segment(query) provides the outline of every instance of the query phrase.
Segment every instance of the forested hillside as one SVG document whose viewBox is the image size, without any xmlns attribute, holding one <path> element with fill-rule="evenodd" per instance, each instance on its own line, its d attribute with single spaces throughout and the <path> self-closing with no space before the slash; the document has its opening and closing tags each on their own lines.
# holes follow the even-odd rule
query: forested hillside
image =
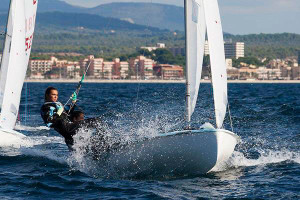
<svg viewBox="0 0 300 200">
<path fill-rule="evenodd" d="M 62 1 L 56 0 L 40 0 L 38 10 L 36 31 L 33 48 L 33 52 L 73 52 L 85 54 L 93 54 L 101 56 L 110 57 L 132 54 L 141 46 L 153 46 L 160 42 L 164 43 L 169 47 L 184 47 L 184 31 L 176 31 L 176 35 L 173 31 L 165 30 L 165 28 L 182 30 L 183 24 L 183 8 L 179 7 L 159 4 L 135 3 L 115 3 L 102 5 L 94 8 L 83 8 L 70 5 Z M 257 57 L 284 58 L 288 56 L 296 56 L 299 49 L 300 51 L 300 35 L 291 33 L 269 34 L 233 35 L 228 33 L 224 34 L 225 40 L 245 42 L 245 55 Z M 7 11 L 10 0 L 1 0 L 0 9 L 0 32 L 4 32 L 7 20 Z M 0 39 L 5 39 L 1 35 Z M 0 41 L 0 46 L 4 43 Z M 56 11 L 54 12 L 45 12 L 47 11 Z M 162 27 L 160 29 L 153 27 Z M 122 17 L 122 20 L 117 19 Z"/>
<path fill-rule="evenodd" d="M 300 50 L 300 34 L 285 33 L 277 34 L 259 34 L 239 35 L 235 35 L 225 34 L 225 39 L 231 39 L 233 42 L 240 41 L 244 42 L 246 46 L 245 51 L 246 56 L 262 57 L 279 58 L 284 58 L 290 56 L 296 56 L 298 50 Z"/>
</svg>

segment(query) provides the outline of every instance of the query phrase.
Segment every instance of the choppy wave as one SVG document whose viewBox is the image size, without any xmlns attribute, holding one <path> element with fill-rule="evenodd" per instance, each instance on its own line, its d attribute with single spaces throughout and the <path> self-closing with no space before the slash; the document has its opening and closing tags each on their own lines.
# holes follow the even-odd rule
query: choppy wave
<svg viewBox="0 0 300 200">
<path fill-rule="evenodd" d="M 34 93 L 30 98 L 30 104 L 28 108 L 32 114 L 26 124 L 17 128 L 27 136 L 10 142 L 0 134 L 0 198 L 22 199 L 27 198 L 45 199 L 50 197 L 57 198 L 92 198 L 96 199 L 123 198 L 131 199 L 138 198 L 166 198 L 175 199 L 228 198 L 299 199 L 299 172 L 300 157 L 299 144 L 300 140 L 299 111 L 299 85 L 249 84 L 229 84 L 229 99 L 233 121 L 234 129 L 242 140 L 229 161 L 215 168 L 212 172 L 205 175 L 189 176 L 164 176 L 157 178 L 154 174 L 139 173 L 139 169 L 117 169 L 114 162 L 105 162 L 86 156 L 86 145 L 92 142 L 93 130 L 84 129 L 76 136 L 78 141 L 75 145 L 76 151 L 69 153 L 62 137 L 53 131 L 43 126 L 39 114 L 39 109 L 44 91 L 30 90 Z M 100 84 L 86 84 L 87 90 L 82 90 L 82 106 L 88 117 L 103 115 L 107 126 L 107 140 L 111 148 L 116 142 L 125 144 L 149 138 L 156 137 L 158 133 L 171 131 L 180 129 L 183 125 L 184 105 L 184 85 L 167 85 L 163 84 L 153 85 L 141 85 L 138 100 L 135 85 Z M 199 99 L 193 118 L 193 124 L 196 128 L 206 122 L 214 123 L 214 114 L 212 100 L 209 96 L 202 94 L 211 94 L 210 86 L 203 84 L 200 89 Z M 61 97 L 70 95 L 76 85 L 68 84 L 52 84 L 60 89 Z M 49 84 L 32 84 L 32 87 L 47 88 Z M 225 127 L 229 127 L 229 118 L 225 119 Z M 94 95 L 101 87 L 101 95 Z M 145 168 L 150 167 L 149 163 L 145 163 Z M 25 110 L 22 103 L 20 111 Z"/>
</svg>

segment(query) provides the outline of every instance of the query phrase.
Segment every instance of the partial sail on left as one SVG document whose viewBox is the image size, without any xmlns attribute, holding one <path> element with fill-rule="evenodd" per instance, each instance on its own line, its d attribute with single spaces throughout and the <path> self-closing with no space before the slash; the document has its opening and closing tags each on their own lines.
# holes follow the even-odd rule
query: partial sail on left
<svg viewBox="0 0 300 200">
<path fill-rule="evenodd" d="M 8 18 L 6 34 L 0 73 L 0 106 L 1 110 L 0 123 L 0 127 L 6 129 L 12 129 L 14 128 L 18 113 L 22 88 L 26 73 L 30 55 L 35 24 L 36 15 L 38 0 L 11 0 Z"/>
</svg>

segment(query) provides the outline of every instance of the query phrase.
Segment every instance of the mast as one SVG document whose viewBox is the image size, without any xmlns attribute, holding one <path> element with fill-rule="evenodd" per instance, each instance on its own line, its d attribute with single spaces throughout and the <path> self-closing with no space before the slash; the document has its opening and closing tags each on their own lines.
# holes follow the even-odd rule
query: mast
<svg viewBox="0 0 300 200">
<path fill-rule="evenodd" d="M 3 47 L 1 60 L 0 64 L 0 68 L 1 68 L 4 55 L 4 52 L 6 40 L 8 36 L 7 33 L 7 27 L 9 22 L 9 18 L 11 13 L 11 9 L 12 1 L 13 1 L 15 0 L 11 0 L 9 6 L 7 20 L 7 22 L 5 28 L 6 26 L 5 32 L 4 34 L 5 38 L 3 42 Z M 1 70 L 0 72 L 0 78 L 1 76 Z"/>
<path fill-rule="evenodd" d="M 186 120 L 188 123 L 188 127 L 189 125 L 191 120 L 191 116 L 190 101 L 191 101 L 190 96 L 190 85 L 188 69 L 188 54 L 189 56 L 188 48 L 187 35 L 188 31 L 187 24 L 187 11 L 189 0 L 185 0 L 184 3 L 185 20 L 185 44 L 186 68 Z"/>
</svg>

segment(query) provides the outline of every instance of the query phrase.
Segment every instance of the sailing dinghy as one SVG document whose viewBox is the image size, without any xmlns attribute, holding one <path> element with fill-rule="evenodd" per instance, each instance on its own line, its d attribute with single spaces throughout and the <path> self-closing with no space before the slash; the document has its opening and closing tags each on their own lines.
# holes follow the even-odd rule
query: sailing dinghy
<svg viewBox="0 0 300 200">
<path fill-rule="evenodd" d="M 7 24 L 3 54 L 1 62 L 0 79 L 0 106 L 1 110 L 0 119 L 0 144 L 13 144 L 13 141 L 26 137 L 22 134 L 13 130 L 16 122 L 19 109 L 22 88 L 26 73 L 30 55 L 34 31 L 37 7 L 38 0 L 11 0 L 8 17 Z"/>
<path fill-rule="evenodd" d="M 137 172 L 135 173 L 148 171 L 153 174 L 204 174 L 213 169 L 216 165 L 229 159 L 232 154 L 239 139 L 237 135 L 230 131 L 222 129 L 227 107 L 227 76 L 224 51 L 224 44 L 218 4 L 217 0 L 185 0 L 186 49 L 186 64 L 187 70 L 186 93 L 186 104 L 187 122 L 190 122 L 196 103 L 199 89 L 204 51 L 205 38 L 206 30 L 208 35 L 211 65 L 212 79 L 214 95 L 214 102 L 216 125 L 216 129 L 208 122 L 198 130 L 185 130 L 161 134 L 157 137 L 151 139 L 147 139 L 125 147 L 109 154 L 106 159 L 117 171 L 130 170 Z"/>
</svg>

